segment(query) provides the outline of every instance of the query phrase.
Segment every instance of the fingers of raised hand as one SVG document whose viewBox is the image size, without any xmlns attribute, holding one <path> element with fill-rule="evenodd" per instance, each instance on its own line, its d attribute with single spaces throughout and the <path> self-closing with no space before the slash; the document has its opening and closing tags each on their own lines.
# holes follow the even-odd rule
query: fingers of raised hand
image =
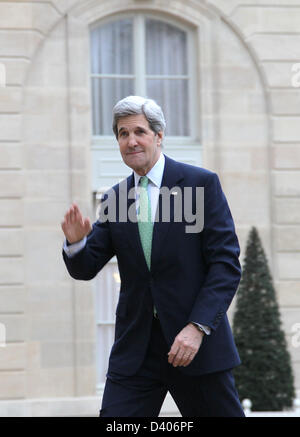
<svg viewBox="0 0 300 437">
<path fill-rule="evenodd" d="M 92 226 L 89 218 L 88 217 L 84 219 L 82 219 L 84 228 L 85 228 L 86 233 L 88 233 L 92 230 Z"/>
<path fill-rule="evenodd" d="M 64 217 L 64 221 L 66 225 L 74 224 L 78 222 L 81 223 L 83 222 L 82 217 L 82 216 L 77 205 L 73 203 L 66 213 Z"/>
<path fill-rule="evenodd" d="M 92 230 L 92 227 L 89 218 L 84 219 L 77 205 L 74 202 L 67 211 L 61 224 L 62 229 L 68 241 L 72 243 L 80 240 Z"/>
<path fill-rule="evenodd" d="M 73 224 L 74 224 L 79 221 L 79 211 L 77 206 L 73 204 L 70 208 L 70 223 Z"/>
<path fill-rule="evenodd" d="M 73 206 L 73 217 L 74 221 L 78 222 L 83 225 L 84 225 L 84 222 L 83 217 L 77 205 L 75 204 L 71 205 Z"/>
</svg>

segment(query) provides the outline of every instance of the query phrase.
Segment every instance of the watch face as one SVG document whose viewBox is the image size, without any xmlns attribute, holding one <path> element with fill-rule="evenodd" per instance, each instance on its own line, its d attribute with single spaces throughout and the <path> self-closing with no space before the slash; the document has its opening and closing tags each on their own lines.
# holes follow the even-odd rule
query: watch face
<svg viewBox="0 0 300 437">
<path fill-rule="evenodd" d="M 196 323 L 193 322 L 192 324 L 200 331 L 204 333 L 205 333 L 202 327 L 201 327 Z"/>
<path fill-rule="evenodd" d="M 198 330 L 203 333 L 205 333 L 204 329 L 198 325 L 197 326 Z"/>
</svg>

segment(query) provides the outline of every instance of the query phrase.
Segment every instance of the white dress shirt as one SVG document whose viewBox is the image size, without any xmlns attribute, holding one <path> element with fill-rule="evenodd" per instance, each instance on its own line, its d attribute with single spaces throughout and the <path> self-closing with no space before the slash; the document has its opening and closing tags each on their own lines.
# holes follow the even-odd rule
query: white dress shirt
<svg viewBox="0 0 300 437">
<path fill-rule="evenodd" d="M 151 169 L 146 175 L 149 181 L 147 188 L 151 206 L 151 214 L 152 224 L 155 221 L 155 217 L 158 201 L 163 175 L 165 163 L 165 157 L 161 152 L 159 159 Z M 138 210 L 139 204 L 138 190 L 137 189 L 141 176 L 134 172 L 134 176 L 136 193 L 136 207 Z"/>
</svg>

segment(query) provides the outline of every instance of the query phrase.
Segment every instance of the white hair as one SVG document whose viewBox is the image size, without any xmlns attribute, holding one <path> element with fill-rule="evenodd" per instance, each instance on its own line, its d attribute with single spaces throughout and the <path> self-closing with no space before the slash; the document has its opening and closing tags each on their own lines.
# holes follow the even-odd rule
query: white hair
<svg viewBox="0 0 300 437">
<path fill-rule="evenodd" d="M 118 140 L 118 135 L 117 124 L 120 118 L 132 115 L 138 115 L 143 114 L 146 118 L 149 124 L 149 126 L 154 132 L 156 134 L 161 131 L 165 131 L 166 124 L 163 112 L 161 108 L 154 100 L 137 96 L 129 96 L 119 101 L 114 107 L 113 110 L 113 126 L 112 124 L 113 132 Z"/>
</svg>

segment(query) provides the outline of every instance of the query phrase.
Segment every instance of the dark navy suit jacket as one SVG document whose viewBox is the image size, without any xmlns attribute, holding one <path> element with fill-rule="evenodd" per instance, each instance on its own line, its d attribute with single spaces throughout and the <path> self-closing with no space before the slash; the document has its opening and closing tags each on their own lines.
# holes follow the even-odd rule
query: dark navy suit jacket
<svg viewBox="0 0 300 437">
<path fill-rule="evenodd" d="M 97 221 L 88 237 L 86 247 L 70 259 L 63 253 L 67 269 L 72 277 L 79 280 L 91 280 L 111 258 L 116 254 L 121 281 L 119 300 L 116 311 L 115 339 L 110 356 L 108 373 L 124 375 L 132 375 L 136 373 L 144 358 L 150 337 L 153 315 L 153 305 L 155 305 L 165 338 L 170 348 L 178 333 L 191 321 L 211 327 L 211 335 L 205 335 L 201 346 L 193 361 L 186 367 L 177 367 L 183 372 L 190 375 L 197 375 L 225 370 L 239 365 L 240 361 L 226 313 L 238 286 L 241 273 L 240 263 L 238 259 L 240 250 L 231 214 L 217 175 L 207 170 L 175 161 L 166 156 L 162 187 L 174 188 L 184 193 L 184 187 L 193 187 L 193 207 L 196 207 L 195 187 L 204 187 L 204 226 L 202 231 L 197 233 L 186 233 L 186 226 L 191 224 L 184 221 L 179 222 L 174 219 L 175 196 L 171 196 L 171 215 L 169 223 L 159 219 L 154 225 L 150 272 L 147 266 L 141 245 L 137 223 L 115 220 Z M 134 186 L 134 178 L 133 174 L 122 183 L 113 187 L 118 205 L 119 196 Z M 162 196 L 160 196 L 158 209 L 162 210 Z M 129 199 L 128 208 L 135 200 Z"/>
</svg>

